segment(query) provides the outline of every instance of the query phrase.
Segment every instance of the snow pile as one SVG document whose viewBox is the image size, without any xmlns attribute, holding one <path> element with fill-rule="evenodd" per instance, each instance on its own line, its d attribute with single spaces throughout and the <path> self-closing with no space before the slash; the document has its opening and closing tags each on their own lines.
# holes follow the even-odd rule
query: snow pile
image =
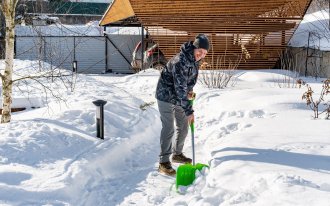
<svg viewBox="0 0 330 206">
<path fill-rule="evenodd" d="M 285 77 L 286 74 L 271 70 L 253 71 L 238 71 L 236 86 L 220 90 L 207 88 L 198 83 L 195 89 L 197 96 L 194 107 L 196 122 L 196 162 L 209 164 L 210 168 L 198 173 L 196 181 L 189 187 L 180 188 L 182 195 L 175 191 L 175 178 L 164 176 L 157 172 L 161 124 L 156 101 L 154 97 L 159 72 L 151 69 L 132 75 L 78 75 L 74 92 L 62 88 L 66 103 L 59 104 L 54 99 L 45 107 L 14 113 L 12 123 L 0 125 L 0 204 L 9 205 L 149 205 L 307 205 L 327 206 L 330 201 L 330 155 L 329 122 L 322 117 L 316 121 L 312 117 L 312 113 L 301 99 L 305 88 L 280 88 L 274 83 L 275 79 Z M 102 99 L 108 102 L 105 106 L 105 140 L 96 139 L 95 107 L 91 102 L 97 99 Z M 306 78 L 314 90 L 315 96 L 319 95 L 321 84 Z M 191 151 L 190 136 L 187 136 L 184 153 L 190 157 Z M 18 60 L 17 64 L 25 64 Z"/>
<path fill-rule="evenodd" d="M 243 71 L 239 72 L 238 71 L 236 75 L 239 80 L 241 80 L 251 82 L 272 82 L 276 83 L 280 80 L 287 78 L 291 78 L 296 76 L 299 75 L 291 71 L 282 70 L 270 69 L 267 70 L 255 70 L 247 72 Z"/>
</svg>

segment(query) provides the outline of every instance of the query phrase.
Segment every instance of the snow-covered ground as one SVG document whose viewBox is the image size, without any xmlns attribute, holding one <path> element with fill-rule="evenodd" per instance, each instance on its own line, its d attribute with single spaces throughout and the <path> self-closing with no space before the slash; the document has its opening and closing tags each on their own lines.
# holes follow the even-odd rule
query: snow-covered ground
<svg viewBox="0 0 330 206">
<path fill-rule="evenodd" d="M 236 86 L 223 89 L 209 89 L 199 83 L 195 88 L 197 98 L 194 106 L 196 118 L 196 161 L 208 164 L 210 168 L 204 170 L 190 187 L 180 188 L 181 193 L 176 192 L 174 178 L 161 175 L 157 172 L 161 124 L 154 94 L 159 72 L 155 70 L 147 70 L 138 74 L 130 75 L 78 75 L 74 92 L 67 91 L 58 84 L 52 87 L 66 101 L 59 104 L 51 95 L 47 97 L 48 104 L 40 104 L 40 108 L 13 113 L 11 124 L 0 124 L 0 205 L 107 205 L 146 205 L 208 206 L 219 205 L 286 205 L 327 206 L 330 202 L 330 133 L 329 120 L 325 120 L 323 115 L 318 120 L 313 119 L 312 112 L 301 98 L 306 88 L 279 88 L 278 82 L 283 80 L 286 74 L 276 70 L 246 71 L 238 71 Z M 108 102 L 105 107 L 105 140 L 96 139 L 95 107 L 91 102 L 97 99 L 102 99 Z M 317 98 L 321 89 L 321 83 L 312 79 L 306 79 L 313 88 Z M 28 96 L 37 98 L 46 103 L 43 91 L 36 90 Z M 190 134 L 188 135 L 184 151 L 186 155 L 191 156 Z M 16 60 L 16 67 L 23 68 L 36 63 Z M 14 96 L 20 96 L 20 90 L 15 89 Z M 38 87 L 32 80 L 28 85 Z"/>
</svg>

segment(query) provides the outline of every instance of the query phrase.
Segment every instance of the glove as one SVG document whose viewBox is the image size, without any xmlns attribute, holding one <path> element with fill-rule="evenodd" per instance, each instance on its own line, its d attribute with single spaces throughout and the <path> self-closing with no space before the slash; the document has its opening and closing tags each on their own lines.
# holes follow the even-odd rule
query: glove
<svg viewBox="0 0 330 206">
<path fill-rule="evenodd" d="M 191 91 L 189 92 L 188 93 L 188 98 L 190 105 L 193 105 L 193 101 L 195 100 L 196 95 L 197 94 L 192 91 Z"/>
<path fill-rule="evenodd" d="M 197 94 L 192 91 L 191 91 L 189 92 L 188 93 L 188 100 L 195 100 L 196 95 Z"/>
</svg>

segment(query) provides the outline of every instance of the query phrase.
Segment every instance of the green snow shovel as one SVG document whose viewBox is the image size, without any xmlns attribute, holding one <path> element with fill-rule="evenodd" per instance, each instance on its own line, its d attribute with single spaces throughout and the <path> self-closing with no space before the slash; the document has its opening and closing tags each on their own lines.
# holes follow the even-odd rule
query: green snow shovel
<svg viewBox="0 0 330 206">
<path fill-rule="evenodd" d="M 176 188 L 178 188 L 180 186 L 187 186 L 191 184 L 192 184 L 196 177 L 195 178 L 195 174 L 196 170 L 197 170 L 201 171 L 204 167 L 208 167 L 208 165 L 203 164 L 199 163 L 195 164 L 195 157 L 194 138 L 194 123 L 191 123 L 190 128 L 191 126 L 192 145 L 192 163 L 194 164 L 188 164 L 180 165 L 177 170 L 176 179 Z"/>
</svg>

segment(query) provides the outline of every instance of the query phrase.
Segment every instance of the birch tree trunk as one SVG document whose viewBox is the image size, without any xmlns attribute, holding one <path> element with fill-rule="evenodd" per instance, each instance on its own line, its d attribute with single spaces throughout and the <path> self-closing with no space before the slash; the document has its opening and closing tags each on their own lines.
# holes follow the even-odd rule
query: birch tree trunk
<svg viewBox="0 0 330 206">
<path fill-rule="evenodd" d="M 5 54 L 5 69 L 4 74 L 1 74 L 2 84 L 2 110 L 1 123 L 6 123 L 10 122 L 11 118 L 12 91 L 13 82 L 12 80 L 13 68 L 14 54 L 15 26 L 15 11 L 17 0 L 1 0 L 1 7 L 5 20 L 6 25 L 5 34 L 5 47 L 6 45 Z"/>
</svg>

